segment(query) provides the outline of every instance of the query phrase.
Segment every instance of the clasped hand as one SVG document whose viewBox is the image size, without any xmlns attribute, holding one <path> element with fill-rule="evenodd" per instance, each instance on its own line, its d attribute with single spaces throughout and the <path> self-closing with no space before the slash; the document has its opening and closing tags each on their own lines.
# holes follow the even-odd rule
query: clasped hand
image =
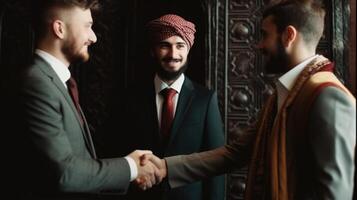
<svg viewBox="0 0 357 200">
<path fill-rule="evenodd" d="M 157 184 L 158 184 L 165 178 L 167 174 L 166 163 L 164 159 L 161 159 L 156 156 L 150 151 L 145 151 L 137 150 L 130 154 L 131 157 L 134 158 L 138 168 L 138 175 L 134 182 L 137 186 L 143 190 L 149 189 L 150 188 Z"/>
</svg>

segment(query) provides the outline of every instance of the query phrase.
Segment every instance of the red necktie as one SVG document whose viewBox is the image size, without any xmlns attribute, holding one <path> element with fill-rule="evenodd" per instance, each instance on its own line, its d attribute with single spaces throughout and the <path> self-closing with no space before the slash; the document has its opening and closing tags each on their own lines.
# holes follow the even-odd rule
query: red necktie
<svg viewBox="0 0 357 200">
<path fill-rule="evenodd" d="M 70 78 L 67 82 L 66 82 L 69 93 L 77 110 L 79 116 L 81 121 L 82 126 L 83 124 L 83 120 L 80 109 L 79 98 L 77 85 L 75 80 L 71 77 Z"/>
<path fill-rule="evenodd" d="M 161 123 L 160 132 L 164 139 L 167 139 L 171 130 L 172 123 L 174 116 L 174 105 L 173 98 L 177 92 L 177 91 L 171 88 L 167 88 L 163 90 L 159 93 L 164 97 L 163 107 L 162 108 Z"/>
<path fill-rule="evenodd" d="M 91 152 L 94 158 L 98 157 L 96 155 L 96 154 L 92 140 L 91 135 L 88 128 L 84 128 L 86 127 L 84 123 L 84 117 L 82 114 L 79 102 L 79 95 L 77 85 L 75 80 L 72 77 L 66 82 L 69 93 L 75 106 L 79 116 L 80 122 L 85 131 L 85 139 L 89 149 Z"/>
</svg>

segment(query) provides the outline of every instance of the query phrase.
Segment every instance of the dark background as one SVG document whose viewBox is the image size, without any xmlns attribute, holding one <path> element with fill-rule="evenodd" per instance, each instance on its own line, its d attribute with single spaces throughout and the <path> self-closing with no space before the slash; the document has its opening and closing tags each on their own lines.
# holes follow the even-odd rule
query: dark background
<svg viewBox="0 0 357 200">
<path fill-rule="evenodd" d="M 189 58 L 189 67 L 186 75 L 195 81 L 217 91 L 220 108 L 225 126 L 226 142 L 228 143 L 238 136 L 243 128 L 256 120 L 256 116 L 267 94 L 271 93 L 271 83 L 275 76 L 265 73 L 263 69 L 264 61 L 254 46 L 260 37 L 259 29 L 262 9 L 270 0 L 101 0 L 102 6 L 101 12 L 94 15 L 94 29 L 98 38 L 98 42 L 90 48 L 92 56 L 90 62 L 83 64 L 74 64 L 71 69 L 79 84 L 81 103 L 88 119 L 93 128 L 93 134 L 99 134 L 109 117 L 112 109 L 125 94 L 124 90 L 131 84 L 152 79 L 153 67 L 148 60 L 149 56 L 144 26 L 147 22 L 164 14 L 171 13 L 180 15 L 196 24 L 197 33 L 194 46 L 191 50 Z M 327 7 L 326 30 L 318 48 L 318 53 L 322 54 L 335 61 L 337 68 L 336 72 L 341 80 L 356 94 L 356 0 L 326 0 Z M 10 78 L 17 78 L 16 73 L 24 64 L 30 60 L 33 49 L 33 35 L 29 22 L 29 16 L 27 7 L 31 4 L 31 0 L 0 0 L 0 77 L 1 89 L 11 90 L 9 83 Z M 227 175 L 227 199 L 242 199 L 247 169 L 243 169 Z M 118 127 L 117 132 L 122 135 L 129 134 Z"/>
</svg>

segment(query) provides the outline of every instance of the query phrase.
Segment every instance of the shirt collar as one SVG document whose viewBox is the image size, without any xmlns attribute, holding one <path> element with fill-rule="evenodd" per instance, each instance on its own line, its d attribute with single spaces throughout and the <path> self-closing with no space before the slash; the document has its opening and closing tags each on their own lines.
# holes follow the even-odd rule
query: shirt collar
<svg viewBox="0 0 357 200">
<path fill-rule="evenodd" d="M 299 75 L 303 70 L 306 66 L 308 64 L 319 55 L 315 55 L 309 58 L 308 58 L 302 62 L 280 77 L 278 80 L 281 84 L 283 86 L 288 90 L 290 91 Z"/>
<path fill-rule="evenodd" d="M 178 94 L 179 93 L 180 93 L 183 83 L 185 79 L 185 78 L 184 74 L 181 74 L 178 79 L 177 79 L 170 85 L 169 85 L 160 79 L 160 77 L 156 74 L 154 79 L 155 89 L 156 94 L 157 94 L 162 90 L 167 88 L 171 88 L 176 90 Z"/>
<path fill-rule="evenodd" d="M 48 63 L 58 76 L 60 79 L 64 84 L 66 87 L 66 81 L 70 79 L 71 74 L 68 68 L 70 66 L 67 66 L 62 62 L 58 59 L 52 55 L 42 50 L 36 48 L 35 53 L 38 55 L 42 58 Z"/>
</svg>

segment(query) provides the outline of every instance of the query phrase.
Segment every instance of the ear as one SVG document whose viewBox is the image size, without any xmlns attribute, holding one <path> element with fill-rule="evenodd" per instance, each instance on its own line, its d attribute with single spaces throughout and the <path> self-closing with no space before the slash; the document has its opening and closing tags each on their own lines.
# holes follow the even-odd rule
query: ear
<svg viewBox="0 0 357 200">
<path fill-rule="evenodd" d="M 284 46 L 286 47 L 290 47 L 291 44 L 296 40 L 297 36 L 297 31 L 295 27 L 291 25 L 290 25 L 286 27 L 283 33 L 282 40 Z"/>
<path fill-rule="evenodd" d="M 65 35 L 65 25 L 63 21 L 59 20 L 54 20 L 56 21 L 52 22 L 52 28 L 54 35 L 61 39 L 63 39 Z"/>
</svg>

